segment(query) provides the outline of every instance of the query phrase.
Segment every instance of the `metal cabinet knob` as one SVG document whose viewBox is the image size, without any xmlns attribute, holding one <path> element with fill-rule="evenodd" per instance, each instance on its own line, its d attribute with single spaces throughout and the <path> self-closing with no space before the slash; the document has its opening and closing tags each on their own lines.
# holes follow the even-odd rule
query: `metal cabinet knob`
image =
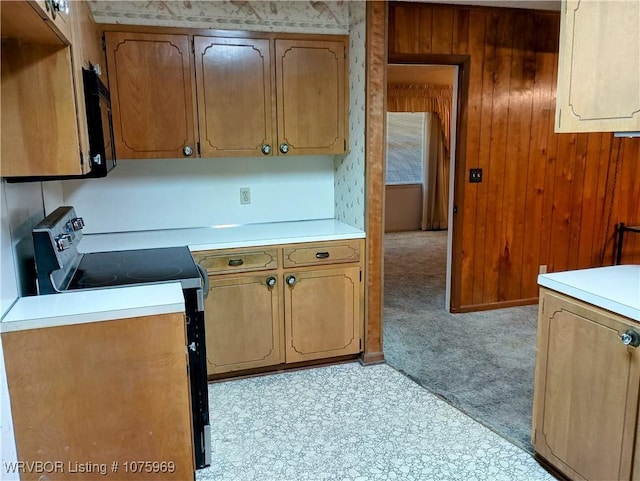
<svg viewBox="0 0 640 481">
<path fill-rule="evenodd" d="M 295 277 L 296 276 L 290 275 L 286 277 L 286 282 L 289 286 L 293 286 L 296 282 L 297 281 Z"/>
<path fill-rule="evenodd" d="M 282 143 L 281 145 L 280 143 L 279 149 L 282 154 L 286 154 L 289 152 L 289 148 L 288 144 L 284 143 Z"/>
<path fill-rule="evenodd" d="M 272 150 L 270 145 L 266 144 L 263 144 L 261 150 L 264 155 L 268 155 L 270 154 Z"/>
<path fill-rule="evenodd" d="M 632 329 L 628 329 L 625 333 L 620 336 L 622 343 L 627 346 L 636 347 L 640 346 L 640 334 L 636 331 Z"/>
<path fill-rule="evenodd" d="M 273 287 L 276 285 L 277 281 L 276 277 L 270 276 L 272 277 L 268 277 L 266 281 L 266 285 L 269 287 Z"/>
<path fill-rule="evenodd" d="M 190 146 L 185 146 L 183 149 L 183 154 L 186 156 L 191 156 L 193 153 L 193 148 Z"/>
<path fill-rule="evenodd" d="M 194 352 L 196 351 L 196 345 L 195 341 L 193 342 L 191 342 L 188 346 L 189 349 Z"/>
</svg>

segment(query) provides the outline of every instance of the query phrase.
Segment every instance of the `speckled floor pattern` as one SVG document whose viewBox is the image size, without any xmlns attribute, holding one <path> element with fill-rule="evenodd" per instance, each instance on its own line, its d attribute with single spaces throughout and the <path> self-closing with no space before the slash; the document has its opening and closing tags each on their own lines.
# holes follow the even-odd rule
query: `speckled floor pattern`
<svg viewBox="0 0 640 481">
<path fill-rule="evenodd" d="M 197 481 L 366 481 L 370 480 L 471 481 L 554 480 L 551 476 L 528 454 L 433 395 L 387 365 L 363 367 L 356 362 L 252 378 L 209 384 L 213 455 L 213 466 L 196 472 Z"/>
</svg>

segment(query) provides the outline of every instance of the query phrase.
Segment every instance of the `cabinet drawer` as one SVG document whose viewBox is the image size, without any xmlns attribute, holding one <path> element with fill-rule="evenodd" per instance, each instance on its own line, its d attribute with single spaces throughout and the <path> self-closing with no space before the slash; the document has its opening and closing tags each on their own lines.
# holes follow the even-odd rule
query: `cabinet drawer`
<svg viewBox="0 0 640 481">
<path fill-rule="evenodd" d="M 218 251 L 207 253 L 195 253 L 193 258 L 210 274 L 221 274 L 229 272 L 238 272 L 273 269 L 277 268 L 277 249 L 260 249 L 256 250 L 232 252 L 222 253 Z"/>
<path fill-rule="evenodd" d="M 360 262 L 360 241 L 356 240 L 350 240 L 331 243 L 306 244 L 298 246 L 286 247 L 283 249 L 284 255 L 284 268 L 291 267 L 314 265 Z"/>
</svg>

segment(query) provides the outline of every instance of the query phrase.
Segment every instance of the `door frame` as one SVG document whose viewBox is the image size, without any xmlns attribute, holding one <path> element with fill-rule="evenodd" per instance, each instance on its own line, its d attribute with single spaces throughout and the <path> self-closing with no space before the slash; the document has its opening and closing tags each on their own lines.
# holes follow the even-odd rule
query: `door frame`
<svg viewBox="0 0 640 481">
<path fill-rule="evenodd" d="M 458 65 L 458 88 L 455 151 L 453 202 L 456 211 L 451 218 L 452 253 L 451 274 L 451 293 L 450 312 L 460 312 L 462 262 L 463 258 L 462 243 L 462 231 L 464 220 L 464 201 L 465 185 L 467 112 L 469 84 L 470 59 L 468 55 L 399 54 L 388 55 L 388 2 L 366 2 L 366 90 L 365 161 L 366 208 L 365 219 L 367 238 L 366 255 L 367 259 L 365 313 L 365 350 L 361 359 L 364 364 L 383 362 L 384 356 L 382 346 L 383 298 L 384 282 L 383 271 L 385 156 L 386 134 L 386 69 L 388 63 L 411 64 L 435 64 Z"/>
</svg>

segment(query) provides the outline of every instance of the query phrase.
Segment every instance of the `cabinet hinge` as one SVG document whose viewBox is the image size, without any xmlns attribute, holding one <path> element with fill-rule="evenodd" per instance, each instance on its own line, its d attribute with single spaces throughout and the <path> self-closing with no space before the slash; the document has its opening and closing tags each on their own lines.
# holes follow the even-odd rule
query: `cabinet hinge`
<svg viewBox="0 0 640 481">
<path fill-rule="evenodd" d="M 359 349 L 362 350 L 362 339 L 359 339 Z"/>
<path fill-rule="evenodd" d="M 562 126 L 561 125 L 561 117 L 562 111 L 560 108 L 558 111 L 558 127 Z"/>
<path fill-rule="evenodd" d="M 106 52 L 106 40 L 104 32 L 101 37 L 101 46 L 103 51 Z"/>
<path fill-rule="evenodd" d="M 343 52 L 344 58 L 346 61 L 347 57 L 347 52 L 346 47 L 343 47 Z"/>
<path fill-rule="evenodd" d="M 193 36 L 191 39 L 191 46 L 192 54 L 196 55 L 195 54 L 195 41 Z"/>
<path fill-rule="evenodd" d="M 359 274 L 359 279 L 361 283 L 362 281 L 362 271 L 360 271 Z"/>
<path fill-rule="evenodd" d="M 197 152 L 200 157 L 201 153 L 201 149 L 200 142 L 198 142 L 196 143 L 197 151 Z"/>
<path fill-rule="evenodd" d="M 345 138 L 344 140 L 344 150 L 346 153 L 347 149 L 347 142 Z"/>
</svg>

